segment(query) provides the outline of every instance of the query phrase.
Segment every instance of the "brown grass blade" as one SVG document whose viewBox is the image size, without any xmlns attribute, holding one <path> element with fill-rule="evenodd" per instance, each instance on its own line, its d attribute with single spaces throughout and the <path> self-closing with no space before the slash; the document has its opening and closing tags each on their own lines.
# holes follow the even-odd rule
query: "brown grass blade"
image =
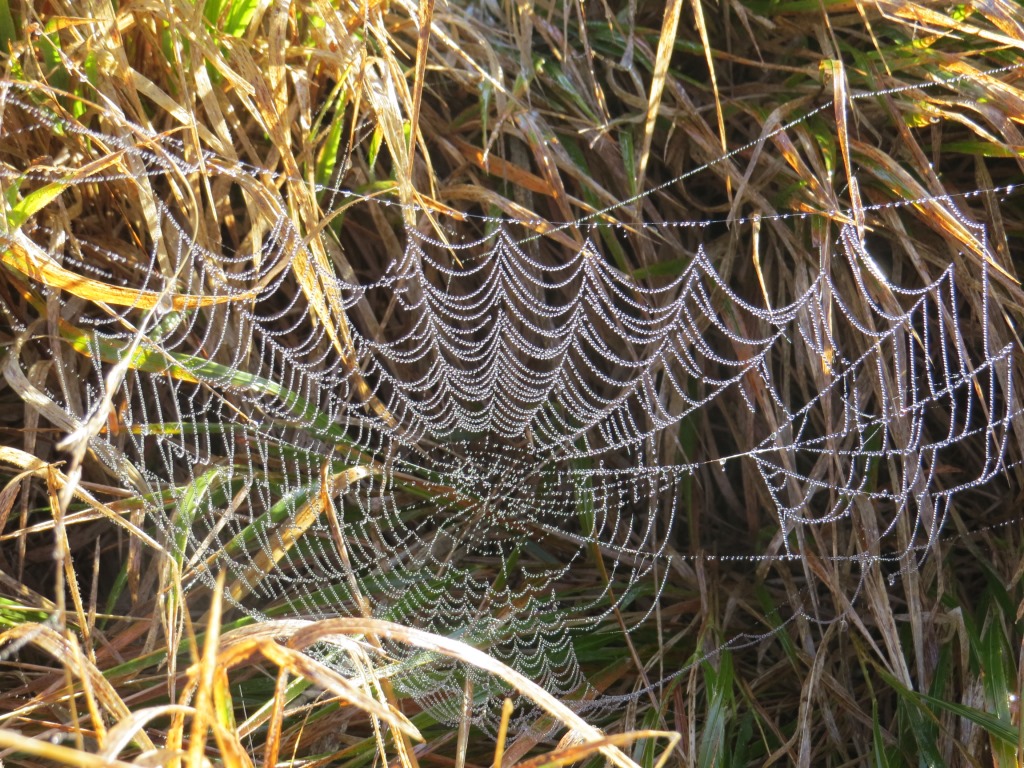
<svg viewBox="0 0 1024 768">
<path fill-rule="evenodd" d="M 110 716 L 115 723 L 129 716 L 130 710 L 116 690 L 97 667 L 88 659 L 81 657 L 81 663 L 75 663 L 75 653 L 68 640 L 51 627 L 35 623 L 25 623 L 0 633 L 0 645 L 13 644 L 17 645 L 26 644 L 33 645 L 51 656 L 75 677 L 87 676 L 92 690 L 98 702 Z M 138 739 L 144 748 L 155 749 L 154 745 L 146 733 L 140 733 Z"/>
<path fill-rule="evenodd" d="M 486 153 L 482 150 L 455 136 L 447 139 L 464 157 L 486 173 L 508 181 L 517 186 L 534 192 L 556 198 L 557 191 L 545 180 L 513 163 L 493 154 Z"/>
<path fill-rule="evenodd" d="M 598 754 L 603 747 L 611 746 L 618 747 L 627 746 L 643 739 L 665 739 L 669 742 L 664 748 L 660 757 L 654 764 L 654 768 L 662 768 L 681 739 L 681 734 L 672 731 L 640 730 L 606 736 L 599 739 L 569 746 L 517 763 L 514 768 L 557 768 L 583 761 Z"/>
<path fill-rule="evenodd" d="M 320 276 L 333 274 L 333 268 L 320 238 L 309 238 L 293 251 L 290 267 L 308 301 L 312 312 L 322 325 L 347 370 L 352 373 L 353 381 L 359 395 L 370 409 L 393 427 L 397 425 L 393 417 L 362 377 L 359 371 L 343 301 L 336 283 Z M 301 222 L 310 222 L 310 229 L 318 219 L 318 207 L 307 186 L 294 156 L 288 149 L 287 133 L 284 116 L 278 113 L 271 92 L 260 71 L 248 52 L 236 46 L 231 50 L 234 62 L 242 75 L 249 78 L 254 87 L 253 114 L 257 116 L 275 141 L 288 178 L 288 188 L 293 200 L 290 215 L 297 232 L 306 231 Z M 392 133 L 401 136 L 401 125 L 396 128 L 392 125 Z M 280 208 L 280 202 L 276 200 L 268 201 L 273 208 Z M 398 141 L 393 134 L 390 140 Z M 392 145 L 393 152 L 399 151 Z"/>
</svg>

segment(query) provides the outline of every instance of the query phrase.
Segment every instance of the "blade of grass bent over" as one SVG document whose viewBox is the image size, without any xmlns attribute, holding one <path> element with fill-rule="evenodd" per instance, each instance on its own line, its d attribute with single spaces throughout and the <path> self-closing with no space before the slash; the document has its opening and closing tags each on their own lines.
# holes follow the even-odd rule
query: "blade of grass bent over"
<svg viewBox="0 0 1024 768">
<path fill-rule="evenodd" d="M 383 638 L 447 656 L 478 668 L 499 678 L 571 729 L 590 741 L 604 739 L 602 732 L 588 723 L 570 708 L 535 682 L 491 656 L 461 641 L 383 620 L 348 618 L 339 618 L 310 623 L 295 632 L 289 644 L 293 646 L 306 647 L 320 641 L 329 643 L 331 635 L 361 635 Z M 637 764 L 617 748 L 609 745 L 600 748 L 601 753 L 618 768 L 638 768 Z"/>
<path fill-rule="evenodd" d="M 7 237 L 0 260 L 9 267 L 48 287 L 65 291 L 77 297 L 91 301 L 148 310 L 163 306 L 179 311 L 250 299 L 255 298 L 255 292 L 214 296 L 182 294 L 135 289 L 112 285 L 71 272 L 60 265 L 20 231 L 16 231 Z"/>
</svg>

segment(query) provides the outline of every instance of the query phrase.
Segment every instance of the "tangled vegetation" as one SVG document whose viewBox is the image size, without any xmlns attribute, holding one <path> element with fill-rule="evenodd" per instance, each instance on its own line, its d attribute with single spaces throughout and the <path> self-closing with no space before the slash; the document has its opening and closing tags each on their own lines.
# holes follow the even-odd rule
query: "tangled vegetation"
<svg viewBox="0 0 1024 768">
<path fill-rule="evenodd" d="M 214 368 L 262 350 L 227 348 L 207 359 L 175 357 L 164 318 L 190 313 L 196 349 L 224 304 L 253 296 L 217 294 L 211 274 L 243 274 L 238 253 L 258 253 L 287 220 L 301 242 L 276 288 L 282 342 L 301 346 L 306 325 L 288 326 L 288 303 L 301 295 L 351 371 L 359 371 L 345 322 L 368 336 L 396 311 L 382 294 L 346 304 L 325 274 L 356 282 L 388 276 L 413 230 L 446 244 L 483 237 L 496 222 L 515 222 L 528 257 L 557 262 L 592 236 L 616 276 L 659 287 L 682 275 L 701 248 L 735 296 L 775 308 L 791 302 L 836 258 L 842 226 L 855 226 L 892 282 L 922 289 L 955 266 L 959 290 L 952 308 L 965 345 L 1016 349 L 1024 297 L 1017 279 L 1024 254 L 1024 137 L 1024 14 L 1017 0 L 955 5 L 896 1 L 799 0 L 450 2 L 262 2 L 242 0 L 9 4 L 0 0 L 0 178 L 5 200 L 0 277 L 3 427 L 0 450 L 0 758 L 8 765 L 485 765 L 526 767 L 556 765 L 1018 765 L 1024 746 L 1020 716 L 1024 596 L 1020 503 L 1023 474 L 1019 351 L 997 397 L 963 395 L 978 410 L 999 403 L 1013 423 L 997 478 L 957 495 L 914 568 L 836 556 L 850 539 L 859 553 L 888 525 L 883 508 L 824 524 L 800 546 L 801 559 L 757 557 L 783 549 L 779 516 L 753 463 L 724 462 L 755 445 L 739 398 L 681 421 L 658 438 L 663 457 L 697 468 L 679 484 L 670 573 L 639 589 L 595 545 L 555 587 L 568 606 L 592 589 L 626 596 L 572 646 L 592 696 L 614 695 L 617 706 L 591 709 L 560 697 L 455 633 L 448 637 L 370 611 L 366 584 L 344 586 L 350 605 L 339 618 L 292 617 L 281 600 L 258 605 L 259 585 L 320 520 L 327 541 L 338 527 L 330 497 L 365 479 L 323 458 L 323 481 L 273 547 L 255 545 L 261 520 L 245 483 L 212 488 L 220 467 L 252 461 L 219 414 L 204 426 L 209 463 L 161 498 L 144 497 L 121 451 L 141 429 L 120 384 L 141 371 L 197 386 L 226 375 L 224 407 L 246 419 L 245 388 L 287 386 L 252 369 L 232 378 Z M 445 658 L 499 681 L 521 708 L 492 723 L 451 725 L 396 677 L 368 672 L 398 646 Z M 184 542 L 203 498 L 248 519 L 230 542 L 251 555 L 247 569 L 222 568 L 215 588 L 196 579 Z M 934 472 L 939 488 L 988 460 L 989 438 L 960 444 Z M 829 373 L 830 359 L 792 354 L 772 374 L 799 389 Z M 194 284 L 173 269 L 173 251 L 197 247 L 216 257 Z M 444 489 L 426 475 L 404 479 L 403 492 L 445 511 Z M 190 165 L 152 176 L 129 144 L 157 159 L 172 145 Z M 162 223 L 162 200 L 175 200 L 193 240 L 182 246 Z M 900 548 L 915 547 L 921 533 L 900 515 L 890 530 Z M 135 324 L 117 345 L 92 333 L 113 318 Z M 276 396 L 311 426 L 317 422 L 295 392 Z M 286 472 L 268 461 L 264 482 L 287 495 Z M 138 277 L 155 271 L 181 283 L 172 295 Z M 137 397 L 170 412 L 175 398 L 155 390 Z M 483 556 L 472 567 L 491 580 L 505 575 Z M 390 417 L 354 386 L 374 419 Z M 143 511 L 155 505 L 168 512 L 163 528 Z M 753 377 L 743 398 L 769 399 Z"/>
</svg>

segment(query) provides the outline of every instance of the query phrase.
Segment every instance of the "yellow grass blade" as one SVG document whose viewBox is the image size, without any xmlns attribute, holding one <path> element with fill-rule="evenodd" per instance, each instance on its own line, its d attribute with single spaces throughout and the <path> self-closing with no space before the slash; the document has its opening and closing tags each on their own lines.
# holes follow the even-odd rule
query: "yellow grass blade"
<svg viewBox="0 0 1024 768">
<path fill-rule="evenodd" d="M 115 286 L 71 272 L 60 265 L 20 231 L 16 231 L 8 236 L 0 261 L 9 267 L 48 287 L 64 291 L 74 296 L 91 301 L 146 310 L 162 307 L 179 311 L 206 307 L 255 298 L 255 292 L 216 296 L 208 296 L 159 292 Z"/>
<path fill-rule="evenodd" d="M 715 104 L 722 154 L 727 153 L 728 147 L 723 112 L 711 45 L 704 17 L 702 4 L 703 0 L 693 0 L 695 18 L 695 22 L 702 44 L 709 73 Z M 731 179 L 726 177 L 726 191 L 731 197 Z"/>
<path fill-rule="evenodd" d="M 657 115 L 674 46 L 681 13 L 682 0 L 669 0 L 666 6 L 656 57 L 646 116 L 643 140 L 636 177 L 636 189 L 643 189 Z"/>
<path fill-rule="evenodd" d="M 413 87 L 413 101 L 410 119 L 410 127 L 408 169 L 408 175 L 412 179 L 416 144 L 419 131 L 419 123 L 424 77 L 428 52 L 435 0 L 419 0 L 419 27 L 417 43 L 415 73 Z"/>
<path fill-rule="evenodd" d="M 260 581 L 264 578 L 326 510 L 322 494 L 317 494 L 292 517 L 282 523 L 277 536 L 270 535 L 271 549 L 269 553 L 261 549 L 254 559 L 254 564 L 231 587 L 229 593 L 234 600 L 239 601 Z M 330 495 L 336 495 L 350 485 L 373 474 L 376 470 L 372 467 L 359 465 L 335 474 L 331 478 Z"/>
<path fill-rule="evenodd" d="M 86 752 L 73 748 L 53 743 L 47 740 L 29 737 L 9 729 L 0 729 L 0 748 L 35 756 L 56 763 L 71 766 L 75 768 L 135 768 L 134 764 Z"/>
<path fill-rule="evenodd" d="M 289 645 L 303 647 L 319 642 L 330 642 L 332 635 L 364 635 L 401 643 L 456 659 L 495 676 L 532 701 L 581 737 L 592 741 L 602 739 L 605 735 L 588 723 L 563 702 L 527 677 L 489 655 L 461 641 L 383 620 L 355 618 L 339 618 L 310 623 L 292 636 Z M 619 768 L 638 768 L 636 763 L 614 746 L 606 745 L 598 748 L 602 755 Z"/>
</svg>

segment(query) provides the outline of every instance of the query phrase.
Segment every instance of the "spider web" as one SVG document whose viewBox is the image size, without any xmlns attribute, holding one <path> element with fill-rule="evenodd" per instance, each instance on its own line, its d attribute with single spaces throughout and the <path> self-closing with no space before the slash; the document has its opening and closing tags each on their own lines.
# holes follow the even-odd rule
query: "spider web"
<svg viewBox="0 0 1024 768">
<path fill-rule="evenodd" d="M 723 279 L 702 247 L 676 277 L 648 285 L 615 269 L 600 247 L 610 226 L 599 213 L 555 228 L 578 234 L 579 247 L 537 249 L 532 223 L 468 213 L 481 235 L 465 240 L 454 225 L 401 227 L 405 245 L 381 275 L 343 275 L 296 230 L 274 175 L 209 153 L 194 159 L 174 137 L 153 135 L 111 111 L 101 133 L 67 121 L 17 85 L 7 83 L 2 137 L 33 131 L 78 133 L 85 149 L 74 178 L 6 160 L 4 178 L 25 185 L 52 183 L 115 196 L 140 179 L 164 193 L 151 200 L 148 266 L 135 266 L 121 304 L 62 299 L 64 318 L 47 334 L 24 327 L 15 359 L 30 345 L 52 359 L 87 361 L 58 367 L 62 390 L 32 393 L 59 406 L 61 427 L 84 440 L 162 531 L 186 589 L 228 571 L 229 601 L 253 617 L 371 615 L 465 639 L 564 698 L 584 696 L 589 686 L 575 658 L 574 638 L 631 605 L 630 627 L 646 622 L 664 586 L 685 559 L 673 546 L 687 514 L 680 488 L 709 466 L 753 465 L 778 518 L 778 533 L 766 548 L 721 556 L 753 563 L 802 559 L 808 529 L 848 523 L 870 505 L 886 517 L 871 540 L 849 538 L 830 558 L 897 573 L 917 567 L 942 530 L 954 496 L 1003 474 L 1013 412 L 1013 346 L 993 347 L 989 334 L 990 251 L 984 228 L 960 213 L 953 197 L 929 197 L 968 232 L 981 294 L 980 333 L 960 327 L 958 276 L 952 266 L 922 287 L 906 288 L 888 279 L 869 251 L 858 217 L 923 201 L 901 201 L 844 213 L 832 261 L 780 307 L 742 297 Z M 474 686 L 473 719 L 491 725 L 506 690 L 486 675 L 425 653 L 385 645 L 395 682 L 449 722 L 461 718 L 466 675 Z M 121 282 L 124 253 L 112 242 L 74 239 L 39 215 L 3 240 L 33 277 L 57 268 L 87 281 Z M 184 194 L 200 177 L 257 199 L 273 221 L 244 253 L 207 248 Z M 678 459 L 674 435 L 710 413 L 747 413 L 750 441 L 731 454 Z M 424 211 L 325 187 L 330 205 L 400 212 L 408 222 Z M 966 443 L 980 459 L 948 482 L 941 468 L 961 460 Z M 790 363 L 811 360 L 814 380 L 788 381 Z M 603 577 L 583 584 L 575 574 L 597 559 Z M 893 532 L 901 520 L 911 523 L 900 544 Z M 699 226 L 711 222 L 674 222 L 649 228 Z"/>
</svg>

